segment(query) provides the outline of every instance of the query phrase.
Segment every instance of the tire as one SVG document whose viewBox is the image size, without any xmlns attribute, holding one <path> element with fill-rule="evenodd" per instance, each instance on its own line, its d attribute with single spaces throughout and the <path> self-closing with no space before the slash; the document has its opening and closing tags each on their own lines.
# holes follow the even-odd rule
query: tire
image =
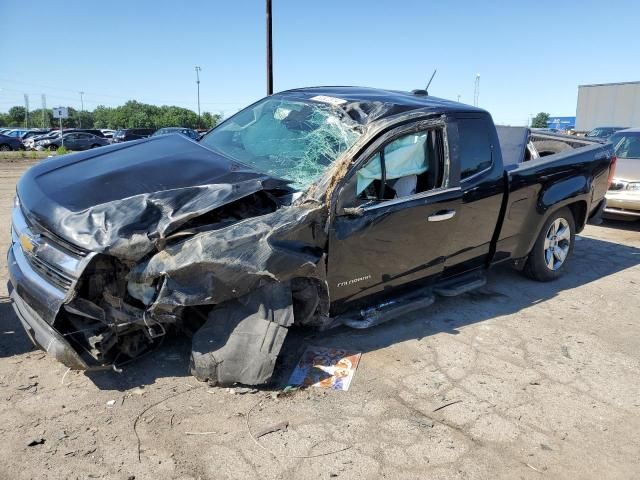
<svg viewBox="0 0 640 480">
<path fill-rule="evenodd" d="M 10 146 L 6 144 L 2 144 L 1 146 L 0 144 L 0 151 L 10 151 L 12 150 Z"/>
<path fill-rule="evenodd" d="M 97 144 L 92 144 L 94 145 L 91 145 L 90 149 L 97 148 L 101 146 Z"/>
<path fill-rule="evenodd" d="M 48 148 L 49 151 L 55 151 L 60 147 L 58 147 L 54 145 L 50 145 Z"/>
<path fill-rule="evenodd" d="M 542 282 L 553 281 L 564 274 L 572 254 L 575 241 L 575 222 L 571 210 L 565 207 L 553 213 L 545 223 L 525 264 L 524 273 L 530 278 Z"/>
</svg>

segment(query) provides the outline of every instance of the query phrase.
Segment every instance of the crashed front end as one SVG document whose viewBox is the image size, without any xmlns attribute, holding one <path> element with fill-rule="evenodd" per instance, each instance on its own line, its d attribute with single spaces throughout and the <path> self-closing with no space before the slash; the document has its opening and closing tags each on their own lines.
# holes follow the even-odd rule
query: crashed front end
<svg viewBox="0 0 640 480">
<path fill-rule="evenodd" d="M 269 380 L 285 336 L 295 317 L 298 323 L 320 325 L 328 319 L 325 262 L 326 234 L 326 205 L 313 199 L 295 201 L 301 196 L 284 181 L 242 166 L 183 138 L 161 138 L 128 147 L 116 147 L 103 152 L 101 162 L 119 161 L 123 168 L 96 166 L 94 153 L 82 153 L 43 162 L 27 171 L 19 183 L 12 218 L 12 242 L 8 255 L 9 289 L 15 311 L 33 342 L 70 368 L 87 370 L 116 367 L 159 345 L 170 333 L 193 333 L 192 372 L 200 379 L 218 383 L 262 384 Z M 112 193 L 98 187 L 108 181 L 119 184 L 117 198 L 104 198 Z M 177 172 L 169 181 L 163 171 L 176 164 L 178 158 L 185 173 Z M 128 153 L 133 159 L 155 159 L 131 165 L 122 156 Z M 131 170 L 137 169 L 147 174 L 143 180 Z"/>
<path fill-rule="evenodd" d="M 118 365 L 156 346 L 170 333 L 195 331 L 192 371 L 199 378 L 216 383 L 263 383 L 269 380 L 288 327 L 292 325 L 295 308 L 302 322 L 320 324 L 327 318 L 327 302 L 316 297 L 313 310 L 299 313 L 309 305 L 297 308 L 294 296 L 319 297 L 324 282 L 323 209 L 320 205 L 284 206 L 271 194 L 260 192 L 223 206 L 161 241 L 163 247 L 135 260 L 118 258 L 108 251 L 88 251 L 71 244 L 26 217 L 19 204 L 14 207 L 12 217 L 12 243 L 8 256 L 10 280 L 9 288 L 15 311 L 31 340 L 71 369 L 100 369 Z"/>
</svg>

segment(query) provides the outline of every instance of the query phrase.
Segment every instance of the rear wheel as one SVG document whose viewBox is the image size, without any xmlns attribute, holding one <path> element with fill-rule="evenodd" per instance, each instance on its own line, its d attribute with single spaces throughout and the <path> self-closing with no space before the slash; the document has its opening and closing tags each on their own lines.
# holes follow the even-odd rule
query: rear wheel
<svg viewBox="0 0 640 480">
<path fill-rule="evenodd" d="M 0 144 L 0 151 L 11 151 L 11 147 L 10 146 L 6 144 L 2 144 L 1 146 Z"/>
<path fill-rule="evenodd" d="M 524 271 L 527 276 L 538 281 L 549 281 L 554 280 L 563 275 L 570 257 L 572 253 L 575 239 L 575 222 L 571 211 L 566 207 L 552 214 L 543 227 L 529 256 Z"/>
</svg>

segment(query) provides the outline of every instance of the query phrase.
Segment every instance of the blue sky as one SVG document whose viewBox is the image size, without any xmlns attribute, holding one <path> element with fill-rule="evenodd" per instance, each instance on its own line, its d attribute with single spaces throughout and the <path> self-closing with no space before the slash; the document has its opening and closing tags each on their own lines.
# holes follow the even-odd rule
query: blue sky
<svg viewBox="0 0 640 480">
<path fill-rule="evenodd" d="M 530 113 L 546 111 L 554 115 L 575 115 L 578 84 L 640 80 L 638 23 L 640 2 L 620 0 L 614 2 L 592 1 L 415 1 L 329 0 L 317 1 L 273 0 L 275 91 L 309 85 L 359 85 L 408 90 L 424 86 L 434 68 L 439 69 L 429 93 L 472 104 L 475 74 L 481 74 L 479 105 L 489 110 L 498 123 L 525 124 Z M 117 105 L 129 99 L 196 108 L 195 64 L 201 65 L 201 99 L 203 111 L 232 113 L 265 94 L 264 0 L 208 1 L 85 1 L 0 0 L 0 112 L 23 102 L 23 93 L 29 93 L 32 108 L 39 108 L 41 93 L 47 94 L 48 107 L 61 104 L 80 107 L 79 91 L 84 91 L 85 107 L 91 109 L 100 104 Z"/>
</svg>

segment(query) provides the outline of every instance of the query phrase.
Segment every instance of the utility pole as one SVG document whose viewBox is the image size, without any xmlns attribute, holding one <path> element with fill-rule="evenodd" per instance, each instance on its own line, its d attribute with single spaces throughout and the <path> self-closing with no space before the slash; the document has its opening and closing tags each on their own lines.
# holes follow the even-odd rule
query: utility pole
<svg viewBox="0 0 640 480">
<path fill-rule="evenodd" d="M 273 78 L 272 49 L 272 0 L 266 0 L 266 46 L 267 68 L 267 95 L 273 95 Z"/>
<path fill-rule="evenodd" d="M 41 97 L 42 105 L 42 128 L 44 128 L 48 127 L 46 117 L 46 95 L 42 93 Z"/>
<path fill-rule="evenodd" d="M 457 101 L 459 104 L 461 96 L 459 93 L 457 96 Z"/>
<path fill-rule="evenodd" d="M 28 94 L 24 94 L 25 110 L 25 128 L 29 128 L 29 98 Z"/>
<path fill-rule="evenodd" d="M 79 118 L 79 127 L 82 128 L 82 119 L 84 108 L 83 100 L 83 96 L 85 92 L 81 91 L 78 93 L 80 94 L 81 106 L 81 112 Z"/>
<path fill-rule="evenodd" d="M 479 97 L 480 81 L 480 74 L 478 73 L 475 78 L 474 95 L 474 106 L 478 106 Z"/>
<path fill-rule="evenodd" d="M 200 101 L 200 87 L 199 72 L 201 71 L 201 67 L 197 66 L 195 66 L 197 89 L 197 97 L 198 119 L 198 128 L 201 128 L 201 120 Z"/>
</svg>

